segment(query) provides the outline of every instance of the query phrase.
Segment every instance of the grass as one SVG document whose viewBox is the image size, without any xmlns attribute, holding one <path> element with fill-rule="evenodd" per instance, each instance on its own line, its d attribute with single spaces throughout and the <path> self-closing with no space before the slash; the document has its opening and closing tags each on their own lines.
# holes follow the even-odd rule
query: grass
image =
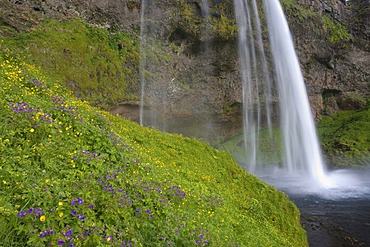
<svg viewBox="0 0 370 247">
<path fill-rule="evenodd" d="M 335 114 L 331 117 L 324 117 L 318 125 L 318 132 L 324 151 L 327 155 L 328 160 L 331 165 L 341 167 L 369 165 L 370 155 L 370 101 L 367 99 L 367 106 L 363 109 L 352 111 L 341 111 Z"/>
<path fill-rule="evenodd" d="M 325 115 L 317 125 L 318 134 L 325 158 L 329 166 L 333 168 L 342 167 L 368 166 L 370 159 L 370 128 L 370 103 L 369 99 L 357 99 L 365 102 L 366 107 L 358 110 L 351 110 L 341 111 L 330 117 Z M 282 162 L 281 157 L 282 149 L 281 142 L 281 134 L 279 129 L 275 128 L 273 131 L 273 137 L 275 143 L 271 142 L 267 129 L 262 129 L 259 136 L 258 148 L 259 156 L 258 164 L 276 164 Z M 244 136 L 241 134 L 218 143 L 213 144 L 218 148 L 224 150 L 229 150 L 232 154 L 234 158 L 239 164 L 249 166 L 245 163 L 250 159 L 246 154 L 244 143 Z"/>
<path fill-rule="evenodd" d="M 227 153 L 214 149 L 202 142 L 177 135 L 166 134 L 137 124 L 90 106 L 87 102 L 81 101 L 56 81 L 43 73 L 40 68 L 16 58 L 3 42 L 0 46 L 0 227 L 0 241 L 3 246 L 201 246 L 307 246 L 306 235 L 300 224 L 298 209 L 285 195 L 245 172 Z"/>
<path fill-rule="evenodd" d="M 118 102 L 125 100 L 133 100 L 137 99 L 138 89 L 137 77 L 139 64 L 139 45 L 135 36 L 121 32 L 109 33 L 107 30 L 87 24 L 82 19 L 76 19 L 60 21 L 53 19 L 46 19 L 44 22 L 25 32 L 9 32 L 4 38 L 4 42 L 16 52 L 23 57 L 24 60 L 32 64 L 42 67 L 44 73 L 50 77 L 61 81 L 71 89 L 76 92 L 77 96 L 87 101 L 91 104 L 103 108 L 108 108 Z M 8 28 L 0 25 L 1 29 Z"/>
<path fill-rule="evenodd" d="M 258 135 L 257 147 L 257 153 L 258 153 L 256 162 L 261 165 L 270 164 L 278 164 L 282 162 L 281 158 L 282 154 L 281 131 L 277 128 L 272 128 L 272 139 L 268 130 L 269 129 L 265 128 L 260 131 Z M 244 135 L 240 134 L 226 140 L 221 143 L 215 144 L 216 147 L 223 150 L 228 150 L 233 156 L 236 161 L 243 166 L 249 167 L 247 163 L 251 158 L 246 151 L 244 143 Z"/>
</svg>

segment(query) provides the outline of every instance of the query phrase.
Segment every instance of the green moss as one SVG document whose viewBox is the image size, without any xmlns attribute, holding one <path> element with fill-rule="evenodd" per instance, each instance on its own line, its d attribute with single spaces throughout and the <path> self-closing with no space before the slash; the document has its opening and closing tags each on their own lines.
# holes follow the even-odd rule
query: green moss
<svg viewBox="0 0 370 247">
<path fill-rule="evenodd" d="M 16 58 L 1 43 L 0 56 L 0 241 L 4 246 L 38 246 L 57 245 L 58 241 L 72 242 L 76 246 L 119 246 L 129 241 L 135 246 L 195 246 L 197 240 L 208 246 L 308 246 L 306 235 L 300 224 L 298 208 L 284 194 L 267 185 L 238 166 L 229 154 L 214 149 L 202 142 L 177 135 L 162 133 L 99 110 L 77 99 L 67 90 L 35 67 Z"/>
<path fill-rule="evenodd" d="M 272 139 L 268 130 L 269 129 L 262 129 L 258 136 L 258 154 L 259 152 L 257 163 L 260 164 L 277 164 L 282 162 L 281 157 L 282 157 L 281 132 L 279 129 L 275 128 L 272 131 Z M 238 163 L 243 165 L 248 166 L 247 162 L 251 158 L 247 156 L 244 143 L 244 136 L 245 135 L 241 134 L 226 140 L 221 143 L 215 143 L 215 146 L 220 149 L 229 151 Z"/>
<path fill-rule="evenodd" d="M 331 165 L 336 166 L 358 166 L 367 165 L 370 157 L 370 131 L 369 133 L 370 125 L 370 105 L 368 100 L 367 106 L 361 110 L 351 111 L 341 111 L 330 117 L 324 117 L 318 125 L 318 131 L 324 151 L 328 158 Z"/>
<path fill-rule="evenodd" d="M 209 27 L 212 31 L 211 36 L 223 40 L 230 40 L 235 39 L 237 32 L 237 28 L 234 16 L 233 9 L 233 5 L 232 1 L 227 1 L 221 4 L 217 4 L 212 8 L 210 10 L 211 13 L 218 13 L 214 15 L 211 14 L 211 26 Z M 201 6 L 200 2 L 196 4 L 181 0 L 180 3 L 180 14 L 181 20 L 179 24 L 180 29 L 181 29 L 190 35 L 199 38 L 202 33 L 202 28 L 204 28 L 205 18 L 200 15 L 199 10 L 197 10 L 197 6 Z"/>
<path fill-rule="evenodd" d="M 336 21 L 335 21 L 331 18 L 327 16 L 323 16 L 323 26 L 324 30 L 328 33 L 328 40 L 332 43 L 338 43 L 341 41 L 350 39 L 352 37 L 351 35 L 345 27 Z"/>
<path fill-rule="evenodd" d="M 345 26 L 344 26 L 337 21 L 327 15 L 321 15 L 316 13 L 311 10 L 300 5 L 294 0 L 282 0 L 281 2 L 285 12 L 291 21 L 301 23 L 305 23 L 305 28 L 309 29 L 321 36 L 322 28 L 326 33 L 327 38 L 331 43 L 336 44 L 344 40 L 348 40 L 352 37 Z"/>
<path fill-rule="evenodd" d="M 138 43 L 135 38 L 121 32 L 111 33 L 104 29 L 91 26 L 79 19 L 67 21 L 59 21 L 51 19 L 27 32 L 23 33 L 17 33 L 9 36 L 5 39 L 9 45 L 23 55 L 25 60 L 41 67 L 50 76 L 62 81 L 77 93 L 77 95 L 93 104 L 104 108 L 123 100 L 132 99 L 132 95 L 137 95 L 137 71 L 139 60 L 138 47 Z"/>
<path fill-rule="evenodd" d="M 221 39 L 222 40 L 228 40 L 236 38 L 237 28 L 235 20 L 236 19 L 231 19 L 222 14 L 221 15 L 219 19 L 212 18 L 213 25 L 212 26 L 213 33 L 216 33 L 217 37 Z"/>
<path fill-rule="evenodd" d="M 313 22 L 315 18 L 316 19 L 321 19 L 319 15 L 310 10 L 305 8 L 298 4 L 296 0 L 282 0 L 281 3 L 283 8 L 285 12 L 288 17 L 300 22 L 307 21 L 305 22 L 310 21 L 309 22 L 305 24 L 313 24 L 310 22 Z"/>
</svg>

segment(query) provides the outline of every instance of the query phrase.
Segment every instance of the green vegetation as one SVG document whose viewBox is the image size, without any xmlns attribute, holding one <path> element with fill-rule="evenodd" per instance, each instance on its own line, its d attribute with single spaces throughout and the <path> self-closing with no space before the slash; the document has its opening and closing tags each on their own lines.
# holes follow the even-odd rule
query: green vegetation
<svg viewBox="0 0 370 247">
<path fill-rule="evenodd" d="M 290 17 L 295 17 L 293 18 L 300 20 L 298 21 L 303 21 L 308 19 L 313 16 L 318 16 L 318 14 L 316 14 L 312 11 L 308 9 L 306 9 L 299 5 L 296 0 L 282 0 L 281 3 L 284 10 L 286 14 Z"/>
<path fill-rule="evenodd" d="M 212 32 L 212 37 L 215 37 L 221 40 L 230 40 L 235 39 L 237 33 L 237 29 L 236 22 L 234 17 L 232 1 L 217 4 L 212 8 L 210 10 L 211 13 L 219 13 L 216 15 L 210 15 L 210 21 L 211 25 L 209 27 Z M 202 33 L 206 19 L 203 17 L 201 15 L 195 6 L 201 6 L 201 1 L 195 4 L 193 3 L 189 3 L 184 0 L 180 0 L 180 14 L 181 20 L 179 24 L 180 29 L 192 36 L 196 37 L 200 37 Z"/>
<path fill-rule="evenodd" d="M 323 19 L 323 25 L 324 29 L 328 34 L 328 40 L 332 43 L 338 43 L 343 40 L 347 40 L 351 38 L 352 37 L 351 35 L 345 27 L 336 21 L 335 21 L 331 18 L 327 16 L 324 16 Z"/>
<path fill-rule="evenodd" d="M 127 35 L 121 32 L 109 33 L 107 30 L 89 25 L 80 19 L 61 21 L 50 19 L 28 31 L 19 33 L 14 31 L 8 33 L 4 40 L 7 44 L 24 57 L 24 60 L 31 63 L 42 67 L 43 71 L 53 78 L 60 80 L 74 91 L 78 96 L 94 105 L 106 108 L 120 101 L 136 99 L 138 90 L 137 89 L 138 67 L 139 62 L 138 43 L 135 37 Z"/>
<path fill-rule="evenodd" d="M 234 162 L 229 154 L 214 149 L 202 142 L 177 135 L 166 134 L 152 129 L 142 127 L 132 122 L 99 110 L 73 97 L 71 93 L 44 74 L 36 67 L 14 57 L 4 44 L 0 44 L 0 238 L 2 246 L 192 246 L 307 246 L 306 235 L 300 224 L 298 209 L 285 195 L 248 174 Z"/>
<path fill-rule="evenodd" d="M 313 30 L 314 32 L 321 33 L 322 29 L 326 32 L 326 36 L 331 43 L 336 44 L 341 41 L 350 39 L 352 37 L 345 26 L 340 23 L 327 15 L 321 15 L 301 6 L 294 0 L 283 0 L 281 3 L 288 17 L 300 22 L 300 23 L 304 22 L 306 24 L 306 28 Z"/>
<path fill-rule="evenodd" d="M 328 158 L 330 164 L 334 166 L 344 167 L 353 166 L 361 166 L 369 164 L 370 156 L 370 101 L 368 100 L 366 108 L 354 111 L 341 111 L 330 117 L 324 117 L 318 125 L 318 131 L 324 151 Z"/>
<path fill-rule="evenodd" d="M 272 128 L 272 139 L 268 129 L 261 129 L 261 130 L 258 136 L 258 153 L 257 157 L 258 159 L 256 162 L 259 164 L 277 164 L 282 162 L 281 157 L 282 152 L 281 133 L 280 129 L 276 128 Z M 244 142 L 244 136 L 245 135 L 241 134 L 224 141 L 219 144 L 215 144 L 216 147 L 223 150 L 227 150 L 231 153 L 238 164 L 247 165 L 246 162 L 250 160 L 246 153 Z"/>
<path fill-rule="evenodd" d="M 305 8 L 299 4 L 294 0 L 282 0 L 281 3 L 285 12 L 290 20 L 293 22 L 306 23 L 306 27 L 316 32 L 321 34 L 322 29 L 324 29 L 330 42 L 336 44 L 343 40 L 347 40 L 351 38 L 351 36 L 348 31 L 343 25 L 326 15 L 323 16 L 318 14 L 307 8 Z M 229 40 L 234 39 L 237 34 L 237 28 L 233 11 L 233 9 L 229 9 L 233 7 L 233 2 L 226 1 L 216 5 L 211 9 L 211 13 L 217 13 L 217 15 L 211 15 L 211 19 L 213 35 L 215 37 L 222 40 Z M 198 13 L 199 11 L 195 6 L 201 6 L 200 1 L 195 4 L 186 2 L 185 0 L 182 0 L 180 4 L 180 14 L 181 18 L 180 27 L 187 33 L 193 35 L 191 36 L 199 37 L 201 33 L 202 23 L 206 20 Z M 261 20 L 265 19 L 261 4 L 259 3 L 259 13 Z M 263 26 L 262 29 L 265 33 L 266 28 Z M 262 20 L 262 25 L 265 23 Z"/>
</svg>

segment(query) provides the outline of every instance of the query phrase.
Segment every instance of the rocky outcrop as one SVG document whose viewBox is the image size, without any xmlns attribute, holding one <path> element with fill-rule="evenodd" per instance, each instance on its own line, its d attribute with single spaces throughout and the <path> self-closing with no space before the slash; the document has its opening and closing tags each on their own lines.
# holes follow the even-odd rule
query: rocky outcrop
<svg viewBox="0 0 370 247">
<path fill-rule="evenodd" d="M 318 118 L 323 114 L 332 114 L 338 110 L 343 109 L 348 109 L 347 104 L 338 104 L 338 102 L 343 102 L 348 98 L 352 98 L 356 96 L 363 97 L 369 97 L 370 76 L 369 23 L 370 7 L 368 2 L 364 1 L 322 1 L 318 0 L 314 1 L 300 0 L 302 6 L 315 12 L 322 16 L 329 16 L 343 25 L 347 28 L 352 36 L 351 40 L 345 40 L 335 43 L 329 41 L 327 35 L 310 28 L 304 28 L 303 24 L 298 22 L 291 18 L 290 21 L 292 31 L 295 37 L 295 43 L 304 74 L 309 95 L 312 98 L 311 103 Z"/>
<path fill-rule="evenodd" d="M 91 23 L 107 28 L 117 28 L 126 31 L 138 30 L 140 26 L 140 14 L 141 0 L 91 0 L 87 1 L 81 0 L 47 0 L 49 1 L 38 0 L 31 1 L 25 0 L 2 0 L 0 4 L 2 9 L 2 20 L 13 26 L 22 28 L 32 25 L 45 18 L 49 18 L 66 19 L 78 16 L 86 20 Z M 9 10 L 14 10 L 12 16 L 33 16 L 33 18 L 24 18 L 20 21 L 9 19 L 11 15 L 7 15 Z M 32 19 L 36 19 L 36 22 L 32 23 Z"/>
<path fill-rule="evenodd" d="M 185 115 L 192 113 L 219 113 L 224 114 L 232 112 L 242 100 L 240 77 L 238 70 L 237 49 L 233 16 L 233 0 L 210 0 L 210 14 L 212 21 L 211 35 L 206 33 L 207 20 L 202 11 L 201 1 L 193 0 L 170 1 L 165 0 L 157 2 L 148 1 L 149 12 L 145 16 L 149 28 L 152 33 L 150 38 L 154 38 L 158 41 L 151 43 L 151 51 L 147 55 L 148 67 L 146 67 L 146 91 L 155 92 L 152 82 L 156 80 L 156 93 L 148 95 L 147 101 L 157 106 L 166 104 L 165 110 L 172 114 Z M 331 114 L 340 109 L 348 108 L 346 98 L 369 97 L 370 73 L 369 3 L 365 0 L 342 1 L 338 0 L 298 0 L 299 5 L 289 6 L 284 4 L 301 65 L 314 114 L 318 119 L 323 114 Z M 87 1 L 79 0 L 53 0 L 47 1 L 1 0 L 0 21 L 20 31 L 26 30 L 46 18 L 68 19 L 78 16 L 93 24 L 113 31 L 118 30 L 139 34 L 141 0 L 94 0 Z M 335 36 L 330 41 L 330 31 L 321 18 L 325 16 L 346 27 L 352 35 L 351 39 L 338 40 Z M 297 8 L 305 10 L 301 16 Z"/>
<path fill-rule="evenodd" d="M 368 12 L 369 4 L 361 0 L 348 2 L 319 0 L 312 1 L 300 0 L 299 5 L 291 6 L 285 5 L 287 15 L 304 76 L 313 112 L 316 119 L 320 119 L 323 114 L 332 114 L 339 110 L 352 108 L 342 102 L 361 97 L 369 97 L 370 73 L 369 32 Z M 157 72 L 161 74 L 171 74 L 171 78 L 163 79 L 171 82 L 167 92 L 159 98 L 169 97 L 165 103 L 170 106 L 165 108 L 182 115 L 193 111 L 198 112 L 207 112 L 226 113 L 236 104 L 241 103 L 242 99 L 240 77 L 238 72 L 237 51 L 235 37 L 220 38 L 213 29 L 212 38 L 208 44 L 204 37 L 204 30 L 193 30 L 195 25 L 202 26 L 205 19 L 201 14 L 201 5 L 196 1 L 185 1 L 194 14 L 193 19 L 188 20 L 188 28 L 181 24 L 183 20 L 173 19 L 179 23 L 174 25 L 172 33 L 165 35 L 170 37 L 170 41 L 178 46 L 180 51 L 174 56 L 170 66 L 165 66 Z M 217 8 L 219 4 L 226 3 L 231 1 L 216 1 L 211 6 L 211 16 L 221 19 L 223 15 L 230 19 L 234 18 L 223 12 L 230 8 Z M 204 50 L 211 50 L 211 55 L 206 56 Z M 162 100 L 157 105 L 163 104 Z M 359 103 L 358 108 L 363 104 Z"/>
</svg>

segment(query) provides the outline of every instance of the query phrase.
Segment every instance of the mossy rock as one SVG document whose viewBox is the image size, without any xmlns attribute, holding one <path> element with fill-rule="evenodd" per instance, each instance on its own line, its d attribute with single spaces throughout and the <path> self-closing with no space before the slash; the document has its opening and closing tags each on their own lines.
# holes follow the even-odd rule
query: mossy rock
<svg viewBox="0 0 370 247">
<path fill-rule="evenodd" d="M 223 40 L 231 40 L 235 39 L 237 32 L 237 28 L 234 13 L 233 1 L 227 0 L 216 3 L 209 6 L 209 16 L 204 16 L 202 9 L 202 5 L 201 1 L 192 1 L 180 0 L 180 21 L 178 27 L 188 34 L 201 40 L 202 33 L 204 30 L 204 28 L 208 28 L 212 32 L 211 37 Z"/>
</svg>

